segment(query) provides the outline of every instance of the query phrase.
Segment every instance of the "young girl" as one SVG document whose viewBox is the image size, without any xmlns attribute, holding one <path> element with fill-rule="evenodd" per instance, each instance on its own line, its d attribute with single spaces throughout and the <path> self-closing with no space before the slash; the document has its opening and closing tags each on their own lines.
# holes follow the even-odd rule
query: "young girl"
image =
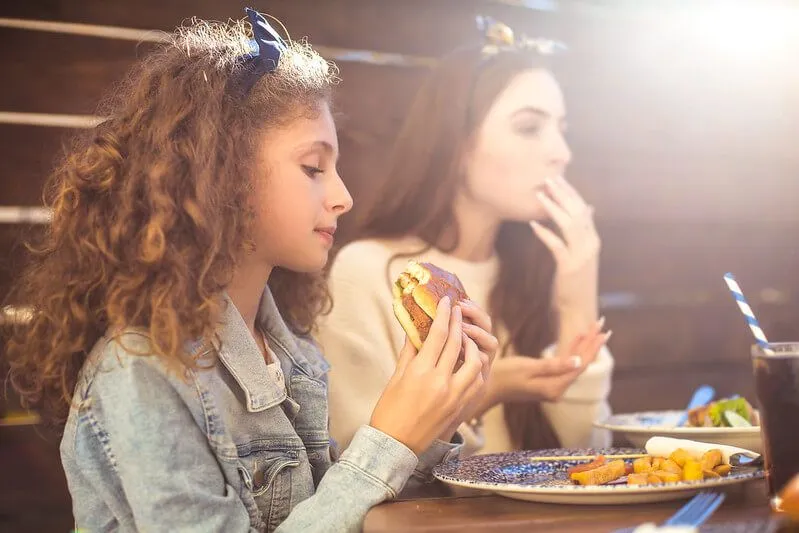
<svg viewBox="0 0 799 533">
<path fill-rule="evenodd" d="M 341 443 L 349 442 L 358 426 L 367 419 L 396 363 L 389 355 L 402 343 L 402 332 L 390 317 L 388 283 L 403 267 L 408 257 L 419 257 L 457 273 L 473 301 L 490 309 L 502 348 L 491 374 L 487 393 L 471 426 L 462 428 L 470 451 L 496 452 L 522 448 L 579 447 L 609 445 L 609 434 L 593 430 L 592 422 L 609 414 L 608 398 L 613 361 L 604 344 L 610 334 L 598 334 L 597 274 L 600 243 L 592 219 L 592 210 L 563 176 L 571 156 L 564 137 L 565 111 L 562 94 L 547 65 L 552 43 L 537 41 L 514 42 L 509 27 L 495 24 L 486 27 L 487 44 L 463 48 L 443 58 L 420 90 L 398 137 L 387 177 L 363 208 L 357 233 L 363 238 L 343 248 L 334 262 L 330 280 L 335 304 L 318 337 L 333 367 L 331 374 L 331 434 Z M 597 347 L 574 351 L 572 340 L 584 333 L 599 339 Z"/>
<path fill-rule="evenodd" d="M 51 227 L 22 281 L 18 299 L 35 305 L 33 322 L 15 331 L 8 345 L 12 382 L 31 406 L 42 407 L 64 425 L 61 453 L 78 527 L 89 531 L 357 531 L 369 507 L 398 494 L 408 480 L 425 481 L 434 465 L 457 454 L 462 440 L 454 431 L 479 401 L 495 345 L 486 313 L 442 301 L 429 338 L 418 353 L 407 343 L 398 353 L 399 362 L 372 414 L 336 462 L 329 444 L 326 379 L 328 366 L 308 334 L 328 300 L 321 272 L 332 244 L 338 217 L 349 211 L 353 203 L 336 170 L 338 144 L 329 104 L 334 68 L 306 45 L 280 40 L 261 15 L 248 11 L 256 39 L 250 43 L 243 24 L 195 23 L 140 63 L 104 112 L 108 118 L 74 149 L 48 183 L 47 195 L 54 214 Z M 481 326 L 463 334 L 463 317 Z M 466 363 L 453 373 L 462 347 Z"/>
</svg>

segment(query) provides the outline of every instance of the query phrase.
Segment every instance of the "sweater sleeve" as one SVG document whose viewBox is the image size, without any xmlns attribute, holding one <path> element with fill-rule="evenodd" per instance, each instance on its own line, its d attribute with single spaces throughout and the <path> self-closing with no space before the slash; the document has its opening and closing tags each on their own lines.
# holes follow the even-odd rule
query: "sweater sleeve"
<svg viewBox="0 0 799 533">
<path fill-rule="evenodd" d="M 565 392 L 557 402 L 542 402 L 542 409 L 552 425 L 563 447 L 606 447 L 611 445 L 612 437 L 608 431 L 594 428 L 592 423 L 606 418 L 612 413 L 608 400 L 610 392 L 614 361 L 611 353 L 607 347 L 603 347 L 596 358 Z M 548 347 L 541 356 L 548 359 L 555 356 L 555 345 Z"/>
</svg>

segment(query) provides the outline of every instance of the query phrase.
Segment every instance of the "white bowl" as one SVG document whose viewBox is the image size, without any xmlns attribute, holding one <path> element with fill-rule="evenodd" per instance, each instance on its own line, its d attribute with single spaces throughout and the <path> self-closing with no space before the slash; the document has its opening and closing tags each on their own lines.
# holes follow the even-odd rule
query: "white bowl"
<svg viewBox="0 0 799 533">
<path fill-rule="evenodd" d="M 760 426 L 746 427 L 679 427 L 675 424 L 683 411 L 652 411 L 644 412 L 614 415 L 602 422 L 594 423 L 595 427 L 606 429 L 623 436 L 634 446 L 643 448 L 648 440 L 654 436 L 660 436 L 685 439 L 716 444 L 729 445 L 747 449 L 762 454 L 763 446 Z"/>
</svg>

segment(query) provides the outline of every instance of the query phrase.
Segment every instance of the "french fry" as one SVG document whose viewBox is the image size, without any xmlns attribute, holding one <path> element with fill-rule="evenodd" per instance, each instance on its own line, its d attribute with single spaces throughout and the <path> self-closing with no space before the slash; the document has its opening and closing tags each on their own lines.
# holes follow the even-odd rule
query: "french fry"
<svg viewBox="0 0 799 533">
<path fill-rule="evenodd" d="M 636 474 L 648 473 L 652 471 L 652 457 L 643 457 L 633 461 L 633 469 Z"/>
<path fill-rule="evenodd" d="M 680 466 L 674 461 L 670 459 L 668 459 L 663 462 L 661 466 L 661 470 L 674 473 L 680 475 L 682 474 L 682 470 Z"/>
<path fill-rule="evenodd" d="M 692 459 L 690 459 L 685 462 L 684 468 L 682 473 L 682 477 L 684 481 L 700 481 L 704 479 L 704 476 L 702 466 L 699 462 Z"/>
<path fill-rule="evenodd" d="M 578 472 L 570 475 L 571 480 L 581 485 L 601 485 L 615 480 L 625 475 L 626 471 L 626 466 L 624 460 L 616 460 L 608 463 L 595 469 L 583 472 Z"/>
<path fill-rule="evenodd" d="M 729 464 L 721 464 L 713 468 L 713 472 L 714 472 L 723 477 L 729 474 L 732 468 Z"/>
<path fill-rule="evenodd" d="M 680 482 L 682 475 L 677 473 L 661 470 L 651 473 L 661 479 L 661 482 L 669 483 L 672 482 Z"/>
<path fill-rule="evenodd" d="M 703 470 L 712 470 L 723 462 L 723 457 L 721 451 L 717 449 L 713 449 L 706 452 L 702 457 L 701 462 Z"/>
<path fill-rule="evenodd" d="M 594 469 L 605 464 L 607 459 L 602 455 L 598 455 L 595 459 L 588 463 L 576 465 L 568 469 L 567 472 L 569 475 Z"/>
<path fill-rule="evenodd" d="M 628 478 L 627 485 L 646 485 L 649 483 L 648 478 L 648 474 L 644 473 L 634 473 L 628 475 L 627 480 Z"/>
<path fill-rule="evenodd" d="M 654 457 L 652 460 L 652 471 L 662 470 L 661 469 L 662 465 L 665 460 L 665 458 L 659 457 Z"/>
<path fill-rule="evenodd" d="M 670 459 L 676 463 L 679 467 L 684 467 L 687 461 L 692 459 L 691 455 L 684 449 L 679 448 L 670 455 Z"/>
</svg>

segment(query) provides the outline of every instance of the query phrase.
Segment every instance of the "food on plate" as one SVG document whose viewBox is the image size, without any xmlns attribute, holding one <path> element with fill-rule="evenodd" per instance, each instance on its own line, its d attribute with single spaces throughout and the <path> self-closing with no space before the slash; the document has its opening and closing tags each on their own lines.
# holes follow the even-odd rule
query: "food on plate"
<svg viewBox="0 0 799 533">
<path fill-rule="evenodd" d="M 581 472 L 577 472 L 570 475 L 570 479 L 580 485 L 601 485 L 618 479 L 626 475 L 626 463 L 622 460 L 614 460 L 592 469 Z"/>
<path fill-rule="evenodd" d="M 601 455 L 589 462 L 576 465 L 568 469 L 569 478 L 573 483 L 581 485 L 598 485 L 619 482 L 626 476 L 626 484 L 639 486 L 686 481 L 699 481 L 718 478 L 728 475 L 731 470 L 730 465 L 724 464 L 721 450 L 711 449 L 697 457 L 687 450 L 680 448 L 673 451 L 669 457 L 646 455 L 634 459 L 630 465 L 623 460 L 611 460 Z"/>
<path fill-rule="evenodd" d="M 393 296 L 393 308 L 395 315 L 414 346 L 419 349 L 429 333 L 439 301 L 447 295 L 453 303 L 468 299 L 465 289 L 457 276 L 430 263 L 419 263 L 415 261 L 409 261 L 404 271 L 399 275 L 392 288 Z"/>
<path fill-rule="evenodd" d="M 716 401 L 689 411 L 687 425 L 691 427 L 744 427 L 760 425 L 759 414 L 744 397 L 735 397 Z"/>
</svg>

